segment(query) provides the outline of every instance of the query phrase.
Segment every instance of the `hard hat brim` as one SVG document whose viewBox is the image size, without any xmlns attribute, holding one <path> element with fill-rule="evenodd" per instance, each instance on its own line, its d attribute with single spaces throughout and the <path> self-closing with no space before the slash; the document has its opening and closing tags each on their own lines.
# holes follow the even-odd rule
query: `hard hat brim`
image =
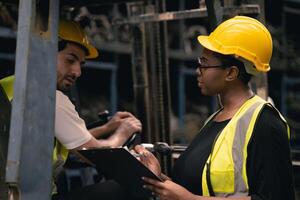
<svg viewBox="0 0 300 200">
<path fill-rule="evenodd" d="M 86 45 L 83 47 L 86 47 L 88 51 L 89 54 L 86 56 L 86 59 L 91 59 L 96 58 L 100 55 L 99 54 L 98 50 L 94 47 L 90 45 Z"/>
<path fill-rule="evenodd" d="M 209 36 L 205 36 L 201 35 L 197 37 L 199 43 L 205 48 L 214 52 L 220 53 L 225 55 L 229 55 L 224 52 L 221 52 L 215 47 L 214 46 L 211 42 L 209 38 Z"/>
<path fill-rule="evenodd" d="M 87 55 L 85 57 L 86 59 L 90 59 L 97 58 L 99 55 L 99 51 L 93 46 L 89 44 L 79 42 L 75 40 L 71 40 L 72 39 L 68 40 L 64 40 L 67 41 L 77 44 L 82 48 L 85 50 Z"/>
</svg>

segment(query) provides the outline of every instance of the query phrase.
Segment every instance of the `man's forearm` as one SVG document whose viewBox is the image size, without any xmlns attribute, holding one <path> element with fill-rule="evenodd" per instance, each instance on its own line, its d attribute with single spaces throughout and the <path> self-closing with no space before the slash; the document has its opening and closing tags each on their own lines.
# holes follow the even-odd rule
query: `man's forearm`
<svg viewBox="0 0 300 200">
<path fill-rule="evenodd" d="M 97 139 L 102 137 L 110 133 L 110 131 L 106 125 L 101 125 L 103 126 L 94 127 L 96 128 L 89 129 L 89 131 L 91 134 L 92 135 L 96 138 L 97 138 Z"/>
<path fill-rule="evenodd" d="M 96 138 L 92 137 L 89 141 L 82 145 L 72 150 L 80 150 L 84 148 L 113 148 L 121 146 L 124 139 L 120 138 L 110 137 L 106 139 L 101 139 L 97 140 Z"/>
</svg>

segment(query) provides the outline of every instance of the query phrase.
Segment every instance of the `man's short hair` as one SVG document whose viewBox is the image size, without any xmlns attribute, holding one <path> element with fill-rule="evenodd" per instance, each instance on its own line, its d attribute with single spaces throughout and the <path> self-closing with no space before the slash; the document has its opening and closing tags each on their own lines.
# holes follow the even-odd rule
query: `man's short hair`
<svg viewBox="0 0 300 200">
<path fill-rule="evenodd" d="M 76 45 L 83 49 L 86 55 L 88 55 L 88 50 L 83 46 L 77 43 L 61 39 L 59 39 L 58 46 L 58 50 L 59 52 L 65 49 L 67 45 L 67 43 L 71 43 Z"/>
</svg>

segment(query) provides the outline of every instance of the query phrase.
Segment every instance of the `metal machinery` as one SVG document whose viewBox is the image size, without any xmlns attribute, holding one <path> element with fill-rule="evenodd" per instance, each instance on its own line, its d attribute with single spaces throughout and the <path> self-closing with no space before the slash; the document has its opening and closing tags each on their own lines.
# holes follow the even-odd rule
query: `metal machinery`
<svg viewBox="0 0 300 200">
<path fill-rule="evenodd" d="M 172 144 L 172 139 L 170 133 L 170 98 L 169 75 L 169 56 L 180 55 L 184 52 L 168 51 L 168 41 L 166 25 L 167 21 L 195 18 L 208 18 L 211 30 L 225 17 L 233 16 L 237 14 L 249 15 L 257 17 L 263 21 L 264 17 L 263 11 L 264 0 L 256 1 L 256 4 L 244 4 L 240 1 L 226 0 L 222 1 L 206 0 L 206 8 L 202 7 L 197 9 L 166 12 L 166 0 L 112 0 L 108 2 L 104 0 L 46 0 L 40 1 L 36 0 L 8 1 L 1 1 L 5 3 L 19 3 L 18 18 L 17 46 L 15 62 L 15 70 L 16 80 L 14 88 L 15 94 L 12 106 L 10 131 L 8 140 L 8 129 L 2 129 L 0 135 L 1 147 L 0 151 L 4 155 L 1 161 L 0 199 L 12 199 L 33 200 L 50 199 L 53 138 L 56 77 L 55 66 L 57 47 L 57 27 L 60 8 L 68 8 L 84 6 L 101 6 L 105 4 L 126 4 L 128 16 L 124 18 L 117 18 L 112 21 L 113 25 L 129 24 L 133 38 L 132 47 L 132 61 L 133 83 L 136 114 L 143 124 L 142 142 L 152 143 L 160 141 Z M 262 77 L 254 82 L 257 91 L 262 97 L 267 97 L 266 77 Z M 170 170 L 172 163 L 171 157 L 163 157 L 162 161 L 166 174 Z M 98 45 L 98 49 L 113 48 L 108 45 Z M 182 23 L 180 28 L 184 28 Z"/>
</svg>

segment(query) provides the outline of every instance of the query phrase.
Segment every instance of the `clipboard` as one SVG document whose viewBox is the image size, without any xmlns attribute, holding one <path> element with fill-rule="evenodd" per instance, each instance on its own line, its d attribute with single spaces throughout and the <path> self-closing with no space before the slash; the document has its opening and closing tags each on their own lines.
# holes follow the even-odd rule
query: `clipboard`
<svg viewBox="0 0 300 200">
<path fill-rule="evenodd" d="M 99 173 L 104 175 L 108 179 L 113 179 L 123 187 L 130 191 L 132 195 L 136 197 L 146 198 L 152 196 L 151 191 L 143 188 L 144 182 L 141 178 L 143 177 L 147 177 L 161 181 L 163 181 L 158 177 L 145 166 L 130 153 L 126 149 L 122 148 L 100 148 L 96 149 L 81 150 L 78 152 L 94 165 Z"/>
</svg>

